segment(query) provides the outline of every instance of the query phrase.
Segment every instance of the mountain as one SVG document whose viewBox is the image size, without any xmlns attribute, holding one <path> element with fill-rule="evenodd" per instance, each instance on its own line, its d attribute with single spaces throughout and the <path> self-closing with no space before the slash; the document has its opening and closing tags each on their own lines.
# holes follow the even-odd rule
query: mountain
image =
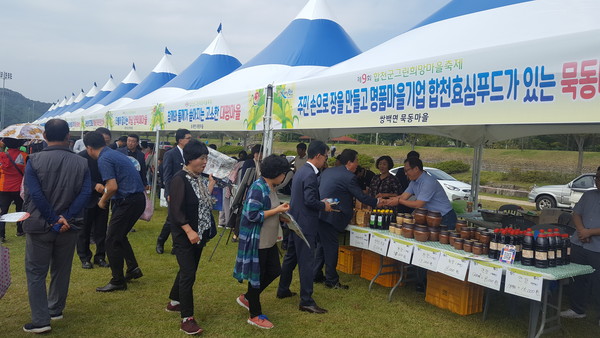
<svg viewBox="0 0 600 338">
<path fill-rule="evenodd" d="M 26 122 L 30 122 L 36 119 L 49 109 L 52 103 L 49 103 L 31 100 L 19 93 L 8 89 L 4 89 L 0 88 L 0 113 L 2 110 L 2 95 L 5 95 L 4 114 L 4 126 L 13 125 L 11 124 Z"/>
</svg>

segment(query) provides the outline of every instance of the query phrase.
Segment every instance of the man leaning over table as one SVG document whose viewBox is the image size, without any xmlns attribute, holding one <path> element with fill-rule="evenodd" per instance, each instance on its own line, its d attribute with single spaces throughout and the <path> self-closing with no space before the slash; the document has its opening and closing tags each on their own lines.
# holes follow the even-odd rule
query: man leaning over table
<svg viewBox="0 0 600 338">
<path fill-rule="evenodd" d="M 394 206 L 401 205 L 413 208 L 424 208 L 434 211 L 439 211 L 442 215 L 442 219 L 441 224 L 447 225 L 451 231 L 455 228 L 457 217 L 445 192 L 438 180 L 426 173 L 423 169 L 423 164 L 421 160 L 415 157 L 408 157 L 404 163 L 404 171 L 410 182 L 406 190 L 399 197 L 389 199 L 384 202 L 387 206 Z M 424 292 L 426 283 L 426 273 L 425 269 L 417 268 L 417 282 L 416 289 L 420 292 Z M 412 201 L 408 199 L 415 194 L 416 200 Z"/>
<path fill-rule="evenodd" d="M 575 206 L 573 210 L 573 222 L 576 228 L 576 232 L 571 237 L 571 262 L 586 265 L 591 265 L 596 271 L 590 274 L 573 277 L 574 282 L 569 287 L 570 291 L 569 295 L 570 305 L 569 309 L 561 312 L 561 317 L 578 319 L 586 317 L 586 307 L 589 298 L 596 305 L 596 313 L 600 318 L 600 207 L 600 190 L 594 189 L 584 193 L 579 201 Z M 600 167 L 598 167 L 595 177 L 595 186 L 600 189 Z"/>
</svg>

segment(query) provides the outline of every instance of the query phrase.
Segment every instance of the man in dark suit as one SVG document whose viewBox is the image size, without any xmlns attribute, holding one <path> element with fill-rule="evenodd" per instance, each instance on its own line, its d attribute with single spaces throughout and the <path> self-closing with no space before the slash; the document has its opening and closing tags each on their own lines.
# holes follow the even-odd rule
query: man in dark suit
<svg viewBox="0 0 600 338">
<path fill-rule="evenodd" d="M 161 165 L 161 172 L 163 183 L 165 187 L 165 199 L 169 202 L 169 183 L 174 174 L 181 170 L 184 164 L 183 149 L 185 146 L 192 138 L 190 131 L 186 129 L 178 129 L 175 134 L 176 146 L 169 150 L 164 154 L 163 161 Z M 160 254 L 164 253 L 164 242 L 168 239 L 170 232 L 170 224 L 168 220 L 165 220 L 163 227 L 157 239 L 156 252 Z"/>
<path fill-rule="evenodd" d="M 319 211 L 326 213 L 332 210 L 330 204 L 320 200 L 318 182 L 318 171 L 326 162 L 328 149 L 326 144 L 321 141 L 312 141 L 308 148 L 308 161 L 294 175 L 291 192 L 290 213 L 299 225 L 308 241 L 310 247 L 298 236 L 294 232 L 290 232 L 287 251 L 283 261 L 281 274 L 277 294 L 277 298 L 284 298 L 296 295 L 288 289 L 291 283 L 293 270 L 298 264 L 300 279 L 300 300 L 299 309 L 306 312 L 323 314 L 328 311 L 318 306 L 312 297 L 313 287 L 314 249 L 316 245 L 316 241 Z"/>
<path fill-rule="evenodd" d="M 341 212 L 319 213 L 318 244 L 316 251 L 314 276 L 316 282 L 324 282 L 327 287 L 337 289 L 348 289 L 348 285 L 339 284 L 339 276 L 336 271 L 339 244 L 338 235 L 345 230 L 353 215 L 353 197 L 365 204 L 375 207 L 381 202 L 379 200 L 363 193 L 354 174 L 358 165 L 358 153 L 351 149 L 345 149 L 339 156 L 340 166 L 329 168 L 321 174 L 319 193 L 322 198 L 336 198 L 340 200 L 336 208 Z M 322 272 L 323 264 L 326 268 L 324 277 Z"/>
<path fill-rule="evenodd" d="M 136 159 L 140 166 L 139 172 L 143 183 L 147 190 L 150 188 L 147 181 L 147 167 L 145 161 L 145 157 L 144 153 L 140 150 L 139 145 L 139 136 L 136 134 L 131 134 L 127 136 L 126 147 L 118 148 L 117 150 L 130 157 Z"/>
</svg>

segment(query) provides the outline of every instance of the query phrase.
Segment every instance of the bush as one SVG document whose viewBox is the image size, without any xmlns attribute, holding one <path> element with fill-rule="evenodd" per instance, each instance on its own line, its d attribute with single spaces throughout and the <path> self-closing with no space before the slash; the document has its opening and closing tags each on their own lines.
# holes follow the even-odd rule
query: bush
<svg viewBox="0 0 600 338">
<path fill-rule="evenodd" d="M 360 166 L 364 168 L 369 169 L 374 171 L 376 169 L 374 166 L 375 161 L 373 157 L 366 155 L 362 154 L 358 154 L 358 161 Z M 327 162 L 329 167 L 333 167 L 335 165 L 336 159 L 337 158 L 330 157 Z"/>
<path fill-rule="evenodd" d="M 440 162 L 432 166 L 439 169 L 444 171 L 450 174 L 466 172 L 470 170 L 470 165 L 466 163 L 456 160 L 452 160 L 450 161 Z"/>
<path fill-rule="evenodd" d="M 553 184 L 565 184 L 575 178 L 576 176 L 569 174 L 564 174 L 555 172 L 539 171 L 523 171 L 518 168 L 512 168 L 506 173 L 502 173 L 501 179 L 504 181 L 513 181 L 517 182 Z"/>
<path fill-rule="evenodd" d="M 244 150 L 243 146 L 226 145 L 221 147 L 220 148 L 219 146 L 218 151 L 224 154 L 236 156 L 243 150 Z"/>
<path fill-rule="evenodd" d="M 287 156 L 297 156 L 297 152 L 294 150 L 288 150 L 282 153 L 285 154 Z"/>
</svg>

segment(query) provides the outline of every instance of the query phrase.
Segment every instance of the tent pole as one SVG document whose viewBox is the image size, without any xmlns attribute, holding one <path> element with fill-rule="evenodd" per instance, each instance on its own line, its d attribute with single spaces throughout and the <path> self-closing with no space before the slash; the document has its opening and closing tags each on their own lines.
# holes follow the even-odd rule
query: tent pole
<svg viewBox="0 0 600 338">
<path fill-rule="evenodd" d="M 157 127 L 156 131 L 154 153 L 154 160 L 153 158 L 154 166 L 155 170 L 154 170 L 152 183 L 151 194 L 151 199 L 153 207 L 154 209 L 155 203 L 155 199 L 157 182 L 158 170 L 159 145 L 160 135 L 160 131 Z"/>
<path fill-rule="evenodd" d="M 471 185 L 472 189 L 471 190 L 471 200 L 473 203 L 475 209 L 478 204 L 478 193 L 480 181 L 481 167 L 482 166 L 483 148 L 484 143 L 483 140 L 474 146 L 474 152 L 473 165 Z"/>
<path fill-rule="evenodd" d="M 268 84 L 267 89 L 265 111 L 263 119 L 264 130 L 263 139 L 263 159 L 272 154 L 273 149 L 273 137 L 272 114 L 273 92 L 273 84 Z"/>
</svg>

